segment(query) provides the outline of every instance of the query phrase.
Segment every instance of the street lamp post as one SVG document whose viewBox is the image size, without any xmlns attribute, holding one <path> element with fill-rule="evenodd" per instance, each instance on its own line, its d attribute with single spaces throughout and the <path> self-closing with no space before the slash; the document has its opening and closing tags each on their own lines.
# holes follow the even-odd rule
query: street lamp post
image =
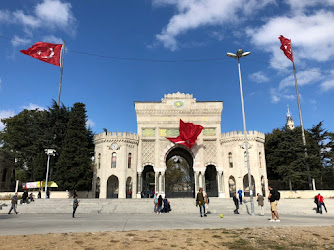
<svg viewBox="0 0 334 250">
<path fill-rule="evenodd" d="M 46 149 L 44 150 L 47 155 L 48 155 L 47 166 L 46 180 L 45 187 L 45 192 L 44 199 L 48 198 L 47 197 L 47 185 L 48 181 L 49 169 L 50 156 L 55 156 L 55 154 L 56 150 L 54 149 Z"/>
<path fill-rule="evenodd" d="M 249 160 L 249 154 L 248 147 L 249 149 L 248 143 L 246 125 L 245 115 L 244 106 L 243 92 L 242 85 L 241 71 L 240 64 L 240 58 L 243 57 L 247 56 L 251 53 L 249 52 L 245 52 L 244 53 L 242 49 L 239 49 L 236 54 L 232 53 L 227 53 L 227 56 L 237 59 L 238 59 L 238 68 L 239 72 L 240 90 L 241 97 L 242 111 L 243 118 L 244 136 L 244 141 L 246 152 L 246 158 L 248 173 L 249 189 L 250 193 L 251 211 L 251 215 L 253 216 L 255 215 L 254 210 L 253 192 L 252 187 L 252 183 L 250 167 Z"/>
</svg>

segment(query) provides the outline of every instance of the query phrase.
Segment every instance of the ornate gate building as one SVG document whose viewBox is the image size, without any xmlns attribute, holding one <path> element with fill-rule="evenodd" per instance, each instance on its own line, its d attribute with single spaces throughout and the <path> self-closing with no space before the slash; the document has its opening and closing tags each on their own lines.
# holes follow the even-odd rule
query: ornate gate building
<svg viewBox="0 0 334 250">
<path fill-rule="evenodd" d="M 151 196 L 153 192 L 172 197 L 193 197 L 201 186 L 210 197 L 228 198 L 241 188 L 244 192 L 245 196 L 249 195 L 248 174 L 245 155 L 244 136 L 240 130 L 221 134 L 221 115 L 223 108 L 223 101 L 197 101 L 191 94 L 175 93 L 165 95 L 161 102 L 135 102 L 135 107 L 137 118 L 137 134 L 123 132 L 106 132 L 95 135 L 95 156 L 93 188 L 98 198 L 141 198 Z M 255 131 L 248 131 L 249 149 L 249 157 L 254 193 L 265 193 L 268 187 L 264 149 L 265 134 Z M 190 149 L 182 145 L 172 143 L 165 137 L 178 137 L 180 120 L 200 125 L 204 127 L 194 146 Z"/>
</svg>

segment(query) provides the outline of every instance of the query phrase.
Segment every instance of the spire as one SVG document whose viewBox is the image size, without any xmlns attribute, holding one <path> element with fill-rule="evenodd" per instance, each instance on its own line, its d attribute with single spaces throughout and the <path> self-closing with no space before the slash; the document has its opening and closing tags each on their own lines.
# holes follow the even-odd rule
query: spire
<svg viewBox="0 0 334 250">
<path fill-rule="evenodd" d="M 295 128 L 293 119 L 289 109 L 289 105 L 287 105 L 288 113 L 287 111 L 286 120 L 286 124 L 287 128 L 290 128 L 288 129 L 293 130 Z"/>
</svg>

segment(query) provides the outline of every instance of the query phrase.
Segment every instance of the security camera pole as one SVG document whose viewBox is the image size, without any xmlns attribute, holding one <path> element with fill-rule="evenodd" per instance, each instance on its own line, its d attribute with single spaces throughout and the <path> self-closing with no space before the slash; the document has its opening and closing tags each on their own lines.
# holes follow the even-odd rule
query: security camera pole
<svg viewBox="0 0 334 250">
<path fill-rule="evenodd" d="M 242 85 L 241 71 L 240 64 L 240 58 L 243 57 L 247 56 L 251 53 L 249 52 L 245 52 L 244 53 L 242 49 L 239 49 L 236 54 L 232 53 L 227 53 L 227 56 L 238 59 L 238 68 L 239 72 L 240 90 L 241 97 L 242 111 L 243 118 L 244 136 L 244 141 L 246 152 L 246 157 L 248 173 L 249 190 L 250 194 L 251 210 L 251 215 L 255 217 L 254 209 L 253 192 L 252 187 L 252 183 L 250 167 L 249 160 L 249 156 L 248 147 L 249 149 L 248 143 L 246 125 L 245 115 L 244 106 L 243 92 Z"/>
</svg>

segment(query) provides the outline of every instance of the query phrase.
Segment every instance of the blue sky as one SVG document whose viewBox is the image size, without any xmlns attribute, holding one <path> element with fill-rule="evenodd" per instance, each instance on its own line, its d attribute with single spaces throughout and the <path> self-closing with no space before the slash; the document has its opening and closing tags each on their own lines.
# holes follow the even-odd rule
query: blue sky
<svg viewBox="0 0 334 250">
<path fill-rule="evenodd" d="M 247 129 L 266 133 L 284 125 L 288 104 L 296 125 L 300 125 L 291 61 L 286 58 L 280 48 L 279 35 L 292 39 L 305 129 L 322 121 L 328 130 L 334 131 L 333 101 L 334 87 L 334 67 L 333 63 L 334 49 L 334 0 L 276 0 L 117 0 L 101 1 L 29 0 L 13 0 L 0 3 L 0 118 L 11 117 L 24 109 L 45 108 L 51 105 L 51 99 L 57 100 L 60 74 L 60 68 L 19 53 L 39 41 L 57 43 L 66 42 L 66 48 L 61 101 L 67 106 L 71 106 L 76 102 L 86 103 L 89 121 L 94 132 L 100 133 L 104 127 L 111 131 L 137 132 L 134 101 L 160 101 L 164 94 L 177 92 L 190 93 L 199 101 L 223 100 L 224 104 L 222 116 L 222 132 L 243 130 L 237 61 L 226 56 L 226 52 L 236 52 L 239 48 L 252 52 L 249 56 L 241 59 Z M 158 61 L 141 60 L 153 59 Z"/>
</svg>

